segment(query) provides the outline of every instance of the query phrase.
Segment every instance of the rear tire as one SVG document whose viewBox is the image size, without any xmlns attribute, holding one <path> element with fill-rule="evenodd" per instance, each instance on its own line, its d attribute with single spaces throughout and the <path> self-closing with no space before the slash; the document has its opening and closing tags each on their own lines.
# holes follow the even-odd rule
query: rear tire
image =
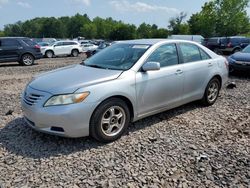
<svg viewBox="0 0 250 188">
<path fill-rule="evenodd" d="M 78 57 L 79 53 L 79 51 L 77 50 L 72 50 L 71 55 L 74 57 Z"/>
<path fill-rule="evenodd" d="M 53 58 L 54 54 L 53 51 L 49 50 L 45 52 L 45 56 L 48 58 Z"/>
<path fill-rule="evenodd" d="M 90 135 L 97 140 L 105 143 L 114 141 L 121 137 L 124 132 L 127 128 L 129 124 L 130 120 L 130 114 L 129 109 L 127 105 L 123 100 L 117 98 L 114 98 L 107 100 L 100 104 L 94 112 L 91 118 L 90 123 Z"/>
<path fill-rule="evenodd" d="M 223 55 L 222 51 L 220 49 L 216 48 L 215 47 L 214 52 L 219 55 Z"/>
<path fill-rule="evenodd" d="M 21 65 L 25 66 L 29 66 L 33 65 L 35 60 L 33 56 L 30 54 L 26 54 L 22 55 L 21 59 L 20 63 L 21 61 Z"/>
<path fill-rule="evenodd" d="M 233 51 L 233 54 L 241 51 L 241 49 L 237 48 Z"/>
<path fill-rule="evenodd" d="M 216 101 L 219 95 L 220 89 L 220 81 L 216 78 L 212 78 L 214 79 L 211 79 L 206 88 L 204 95 L 202 99 L 202 101 L 201 101 L 204 106 L 209 106 L 213 105 Z"/>
</svg>

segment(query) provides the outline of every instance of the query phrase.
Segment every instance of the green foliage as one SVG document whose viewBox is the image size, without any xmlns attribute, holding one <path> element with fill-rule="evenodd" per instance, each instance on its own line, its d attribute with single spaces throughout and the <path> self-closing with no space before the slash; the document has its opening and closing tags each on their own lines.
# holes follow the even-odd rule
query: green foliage
<svg viewBox="0 0 250 188">
<path fill-rule="evenodd" d="M 9 24 L 4 27 L 4 34 L 7 36 L 23 36 L 35 38 L 49 37 L 56 38 L 75 38 L 79 36 L 82 36 L 89 39 L 101 39 L 122 40 L 140 38 L 167 38 L 169 33 L 167 29 L 158 28 L 155 24 L 153 25 L 142 23 L 138 28 L 134 25 L 130 24 L 126 24 L 121 21 L 117 21 L 110 18 L 102 19 L 104 18 L 97 17 L 92 20 L 91 21 L 87 15 L 75 14 L 77 15 L 70 17 L 66 17 L 68 16 L 58 18 L 52 17 L 44 17 L 28 20 L 24 22 L 18 22 L 14 24 Z"/>
<path fill-rule="evenodd" d="M 184 23 L 184 19 L 186 18 L 187 14 L 183 12 L 182 11 L 179 15 L 174 18 L 172 18 L 170 19 L 168 28 L 170 29 L 172 35 L 173 34 L 189 34 L 189 25 L 186 23 Z"/>
<path fill-rule="evenodd" d="M 0 37 L 4 37 L 5 36 L 4 32 L 0 30 Z"/>
<path fill-rule="evenodd" d="M 230 36 L 242 34 L 249 32 L 249 18 L 247 15 L 246 9 L 250 0 L 212 0 L 212 1 L 205 3 L 200 13 L 193 14 L 188 21 L 189 25 L 191 34 L 200 34 L 206 37 L 217 36 Z"/>
<path fill-rule="evenodd" d="M 138 38 L 167 38 L 168 35 L 173 34 L 184 34 L 201 35 L 205 37 L 220 36 L 249 35 L 250 31 L 250 24 L 246 9 L 250 0 L 210 0 L 203 5 L 201 11 L 192 15 L 187 22 L 185 20 L 188 14 L 182 12 L 177 16 L 169 20 L 168 29 L 159 28 L 154 24 L 152 25 L 143 23 L 137 28 L 135 25 L 123 23 L 122 21 L 117 21 L 110 18 L 102 19 L 104 18 L 97 17 L 91 20 L 86 13 L 85 15 L 77 14 L 70 17 L 66 16 L 57 18 L 53 17 L 46 17 L 36 18 L 22 22 L 20 21 L 14 24 L 5 25 L 3 33 L 0 30 L 0 36 L 25 36 L 35 38 L 47 37 L 60 38 L 74 38 L 81 36 L 90 39 L 101 39 L 122 40 Z"/>
</svg>

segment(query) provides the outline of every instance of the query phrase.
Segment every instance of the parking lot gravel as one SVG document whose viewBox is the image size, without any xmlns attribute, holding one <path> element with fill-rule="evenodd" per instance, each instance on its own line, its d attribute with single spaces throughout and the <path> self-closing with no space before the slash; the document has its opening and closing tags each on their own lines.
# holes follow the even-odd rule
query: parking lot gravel
<svg viewBox="0 0 250 188">
<path fill-rule="evenodd" d="M 178 187 L 182 188 L 195 187 L 250 187 L 250 77 L 238 75 L 230 77 L 230 81 L 234 81 L 238 87 L 231 89 L 223 89 L 215 105 L 208 107 L 202 107 L 199 103 L 195 102 L 133 123 L 122 138 L 112 143 L 102 145 L 91 138 L 81 138 L 73 139 L 57 137 L 36 132 L 29 128 L 23 120 L 20 105 L 20 95 L 25 86 L 34 75 L 67 65 L 80 63 L 83 57 L 73 58 L 43 59 L 36 62 L 39 64 L 29 67 L 23 67 L 16 64 L 0 64 L 0 184 L 4 187 L 127 187 Z"/>
</svg>

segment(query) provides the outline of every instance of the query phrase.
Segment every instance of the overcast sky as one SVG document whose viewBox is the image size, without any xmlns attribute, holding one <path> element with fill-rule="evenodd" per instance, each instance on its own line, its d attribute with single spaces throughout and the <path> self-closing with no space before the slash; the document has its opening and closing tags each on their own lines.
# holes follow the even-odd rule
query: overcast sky
<svg viewBox="0 0 250 188">
<path fill-rule="evenodd" d="M 138 26 L 140 24 L 144 22 L 166 28 L 170 18 L 175 16 L 182 11 L 186 12 L 189 16 L 193 13 L 200 11 L 202 6 L 207 0 L 0 0 L 0 29 L 3 29 L 4 25 L 16 22 L 20 20 L 22 21 L 38 17 L 48 17 L 53 16 L 57 17 L 64 16 L 71 16 L 77 13 L 83 14 L 86 13 L 91 19 L 97 16 L 104 18 L 111 17 L 117 20 L 121 20 L 127 23 L 132 23 Z"/>
</svg>

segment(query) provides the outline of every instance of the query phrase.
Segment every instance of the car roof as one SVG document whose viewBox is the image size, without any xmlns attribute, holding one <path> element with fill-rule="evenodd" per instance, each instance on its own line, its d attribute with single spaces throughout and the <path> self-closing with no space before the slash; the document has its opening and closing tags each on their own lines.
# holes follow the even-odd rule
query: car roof
<svg viewBox="0 0 250 188">
<path fill-rule="evenodd" d="M 62 42 L 71 42 L 80 43 L 78 41 L 68 40 L 62 40 L 58 41 L 55 41 L 55 43 Z"/>
<path fill-rule="evenodd" d="M 154 45 L 158 43 L 167 42 L 182 42 L 195 43 L 192 41 L 186 40 L 170 39 L 135 39 L 137 40 L 132 40 L 120 41 L 116 41 L 120 43 L 133 44 L 149 45 Z"/>
<path fill-rule="evenodd" d="M 0 39 L 30 39 L 27 37 L 0 37 Z"/>
</svg>

